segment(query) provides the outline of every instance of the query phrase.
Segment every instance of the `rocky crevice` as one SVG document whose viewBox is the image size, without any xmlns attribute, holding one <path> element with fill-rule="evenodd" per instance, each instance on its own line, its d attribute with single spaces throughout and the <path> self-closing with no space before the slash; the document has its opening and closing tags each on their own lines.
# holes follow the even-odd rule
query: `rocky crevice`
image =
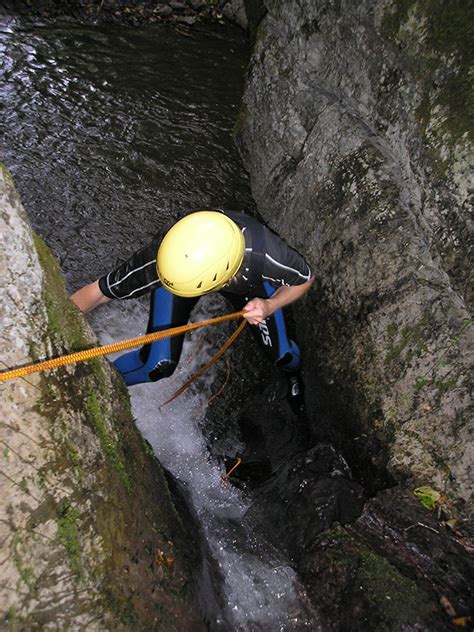
<svg viewBox="0 0 474 632">
<path fill-rule="evenodd" d="M 255 496 L 251 512 L 267 537 L 291 557 L 313 603 L 316 630 L 450 630 L 456 616 L 468 626 L 473 568 L 468 535 L 472 506 L 472 423 L 469 415 L 468 346 L 472 330 L 468 309 L 467 248 L 470 131 L 466 122 L 467 59 L 462 43 L 470 9 L 461 3 L 372 1 L 357 3 L 298 0 L 282 3 L 266 0 L 249 20 L 259 24 L 242 110 L 236 125 L 237 139 L 252 178 L 253 192 L 263 218 L 311 260 L 317 279 L 314 290 L 295 310 L 304 356 L 311 443 L 282 397 L 279 373 L 268 369 L 265 358 L 249 365 L 244 341 L 233 357 L 238 370 L 224 397 L 212 404 L 206 429 L 213 454 L 236 461 L 228 443 L 245 446 L 245 459 L 233 480 Z M 6 458 L 13 464 L 5 490 L 13 486 L 21 502 L 32 491 L 40 502 L 9 509 L 10 558 L 4 569 L 18 597 L 9 599 L 7 623 L 15 630 L 32 618 L 42 626 L 53 614 L 72 629 L 86 622 L 90 629 L 160 629 L 163 620 L 181 630 L 199 626 L 188 598 L 195 547 L 173 511 L 159 467 L 150 483 L 150 468 L 158 468 L 120 408 L 112 412 L 98 383 L 113 388 L 114 374 L 103 376 L 104 362 L 64 371 L 50 385 L 37 412 L 37 392 L 21 383 L 20 406 L 37 414 L 38 437 L 18 421 L 8 430 Z M 40 291 L 42 273 L 35 263 L 11 271 L 38 289 L 24 297 L 12 279 L 9 305 L 19 314 L 18 331 L 28 331 L 29 346 L 22 347 L 23 334 L 10 330 L 20 355 L 6 355 L 9 365 L 90 342 L 64 340 L 47 330 L 58 316 L 53 308 L 46 317 Z M 412 496 L 414 487 L 426 483 L 441 491 L 444 502 L 430 513 Z M 20 476 L 19 468 L 31 468 L 31 438 L 43 449 L 29 476 Z M 138 2 L 126 19 L 141 24 Z M 27 558 L 34 539 L 37 553 L 32 565 Z M 64 588 L 65 601 L 55 602 L 57 586 Z M 62 409 L 72 410 L 73 432 Z M 156 611 L 143 607 L 151 594 Z M 32 313 L 39 330 L 30 333 Z M 163 509 L 165 515 L 155 516 L 150 507 Z M 42 381 L 33 379 L 33 389 L 42 388 Z M 29 438 L 17 445 L 11 437 Z M 47 550 L 36 543 L 47 539 Z M 63 383 L 72 396 L 62 394 Z"/>
</svg>

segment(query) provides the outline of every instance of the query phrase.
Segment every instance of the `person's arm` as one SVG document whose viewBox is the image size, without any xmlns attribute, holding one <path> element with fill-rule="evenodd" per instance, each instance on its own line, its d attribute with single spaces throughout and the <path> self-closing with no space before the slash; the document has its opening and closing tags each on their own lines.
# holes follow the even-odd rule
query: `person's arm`
<svg viewBox="0 0 474 632">
<path fill-rule="evenodd" d="M 79 309 L 83 313 L 87 313 L 112 299 L 120 299 L 136 298 L 152 290 L 160 284 L 156 268 L 156 255 L 158 247 L 163 237 L 163 229 L 151 241 L 148 245 L 132 254 L 127 260 L 122 262 L 113 270 L 92 283 L 85 286 L 71 295 L 70 299 Z"/>
<path fill-rule="evenodd" d="M 277 310 L 294 302 L 300 298 L 309 291 L 314 281 L 314 277 L 302 284 L 291 286 L 282 286 L 277 289 L 273 296 L 267 299 L 255 298 L 249 301 L 243 308 L 245 312 L 244 316 L 250 324 L 257 325 L 263 321 Z"/>
<path fill-rule="evenodd" d="M 99 282 L 98 280 L 85 286 L 74 293 L 70 297 L 70 299 L 78 308 L 84 314 L 89 312 L 99 305 L 107 302 L 111 299 L 104 295 L 99 288 Z"/>
</svg>

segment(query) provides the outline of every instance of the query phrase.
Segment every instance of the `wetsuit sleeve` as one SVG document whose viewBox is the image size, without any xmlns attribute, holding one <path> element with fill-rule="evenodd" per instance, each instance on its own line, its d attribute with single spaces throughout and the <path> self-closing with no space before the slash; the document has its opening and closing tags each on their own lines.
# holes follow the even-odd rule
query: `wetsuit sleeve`
<svg viewBox="0 0 474 632">
<path fill-rule="evenodd" d="M 262 276 L 264 281 L 268 281 L 272 286 L 281 286 L 279 285 L 291 286 L 300 285 L 308 281 L 312 276 L 312 272 L 308 264 L 302 256 L 295 250 L 287 245 L 285 241 L 269 229 L 265 227 L 265 257 L 263 274 Z"/>
<path fill-rule="evenodd" d="M 147 246 L 136 252 L 127 260 L 119 265 L 113 270 L 99 279 L 99 287 L 102 293 L 109 298 L 116 299 L 121 299 L 136 298 L 158 287 L 161 283 L 158 277 L 156 266 L 156 259 L 157 251 L 165 232 L 161 231 Z"/>
<path fill-rule="evenodd" d="M 102 293 L 109 298 L 122 299 L 137 298 L 153 290 L 161 285 L 156 268 L 156 260 L 158 248 L 169 229 L 178 221 L 194 211 L 185 210 L 177 213 L 164 225 L 147 246 L 136 252 L 127 260 L 119 265 L 113 270 L 99 279 L 99 287 Z"/>
</svg>

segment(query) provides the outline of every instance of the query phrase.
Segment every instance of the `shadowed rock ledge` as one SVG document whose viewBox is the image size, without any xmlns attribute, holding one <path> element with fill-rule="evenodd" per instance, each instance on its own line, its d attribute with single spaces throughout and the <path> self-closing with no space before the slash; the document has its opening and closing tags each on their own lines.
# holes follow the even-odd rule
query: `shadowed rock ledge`
<svg viewBox="0 0 474 632">
<path fill-rule="evenodd" d="M 107 361 L 97 360 L 1 383 L 1 414 L 0 435 L 2 462 L 0 481 L 2 558 L 0 562 L 0 609 L 2 630 L 56 629 L 61 630 L 153 630 L 202 630 L 191 600 L 193 568 L 197 561 L 196 547 L 174 507 L 162 469 L 133 423 L 126 389 Z M 45 244 L 33 234 L 10 176 L 6 170 L 0 171 L 2 291 L 0 301 L 2 324 L 0 355 L 4 368 L 20 366 L 31 361 L 93 346 L 97 342 L 80 315 L 67 299 L 60 270 Z"/>
</svg>

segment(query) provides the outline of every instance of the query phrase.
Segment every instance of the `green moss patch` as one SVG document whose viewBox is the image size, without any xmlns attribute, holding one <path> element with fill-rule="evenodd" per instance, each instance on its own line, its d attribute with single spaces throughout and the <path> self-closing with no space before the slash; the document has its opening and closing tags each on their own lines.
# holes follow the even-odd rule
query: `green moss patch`
<svg viewBox="0 0 474 632">
<path fill-rule="evenodd" d="M 474 115 L 474 91 L 472 79 L 472 69 L 474 62 L 474 47 L 470 44 L 474 38 L 474 4 L 460 0 L 428 0 L 421 2 L 414 0 L 399 0 L 394 3 L 392 11 L 385 17 L 382 27 L 384 35 L 407 53 L 408 60 L 422 87 L 423 93 L 417 112 L 418 117 L 424 128 L 428 125 L 436 107 L 442 107 L 443 113 L 439 118 L 438 124 L 456 140 L 460 138 L 467 132 L 472 134 Z"/>
<path fill-rule="evenodd" d="M 92 423 L 100 442 L 100 444 L 107 460 L 117 472 L 121 481 L 126 488 L 130 489 L 131 485 L 129 477 L 122 459 L 119 453 L 119 448 L 116 442 L 107 429 L 103 411 L 98 398 L 95 392 L 91 392 L 88 396 L 86 400 L 85 406 L 88 417 Z"/>
<path fill-rule="evenodd" d="M 14 189 L 14 183 L 10 173 L 4 164 L 0 162 L 0 167 L 2 171 L 2 173 L 8 185 Z"/>
<path fill-rule="evenodd" d="M 340 591 L 337 595 L 345 617 L 351 618 L 351 629 L 377 630 L 377 632 L 390 632 L 403 629 L 405 625 L 424 624 L 429 621 L 432 613 L 432 598 L 411 579 L 404 575 L 384 558 L 374 553 L 364 544 L 350 534 L 342 527 L 338 526 L 326 532 L 323 537 L 325 541 L 324 552 L 314 553 L 324 557 L 323 566 L 329 577 L 344 577 L 345 581 L 341 583 Z M 323 605 L 331 612 L 334 607 L 334 602 Z M 348 629 L 346 619 L 340 629 Z M 320 581 L 326 581 L 324 575 Z"/>
<path fill-rule="evenodd" d="M 38 235 L 34 234 L 34 242 L 44 274 L 43 297 L 47 312 L 49 333 L 54 343 L 60 347 L 65 346 L 72 351 L 76 351 L 92 347 L 87 339 L 84 326 L 80 315 L 76 308 L 66 297 L 66 292 L 62 273 L 59 266 L 48 247 Z"/>
<path fill-rule="evenodd" d="M 74 507 L 67 501 L 61 508 L 60 512 L 56 518 L 58 539 L 64 547 L 66 551 L 69 565 L 72 571 L 81 576 L 81 559 L 80 555 L 81 549 L 79 536 L 80 530 L 79 524 L 80 512 L 78 508 Z"/>
<path fill-rule="evenodd" d="M 417 323 L 400 327 L 394 323 L 390 323 L 386 329 L 386 335 L 388 339 L 387 350 L 385 356 L 385 365 L 389 366 L 402 360 L 408 364 L 412 359 L 421 357 L 428 349 L 428 345 L 427 341 L 430 335 L 429 327 L 432 320 L 431 316 L 427 315 Z"/>
<path fill-rule="evenodd" d="M 236 137 L 240 134 L 248 118 L 248 110 L 244 102 L 242 102 L 239 109 L 233 128 L 233 136 Z"/>
<path fill-rule="evenodd" d="M 360 586 L 360 590 L 364 595 L 364 599 L 369 603 L 371 608 L 378 607 L 381 612 L 380 630 L 393 630 L 407 622 L 415 620 L 421 616 L 429 615 L 431 609 L 429 604 L 430 600 L 426 594 L 418 588 L 415 582 L 402 575 L 385 559 L 371 552 L 367 549 L 360 549 L 357 558 L 351 560 L 355 563 L 354 584 Z"/>
</svg>

